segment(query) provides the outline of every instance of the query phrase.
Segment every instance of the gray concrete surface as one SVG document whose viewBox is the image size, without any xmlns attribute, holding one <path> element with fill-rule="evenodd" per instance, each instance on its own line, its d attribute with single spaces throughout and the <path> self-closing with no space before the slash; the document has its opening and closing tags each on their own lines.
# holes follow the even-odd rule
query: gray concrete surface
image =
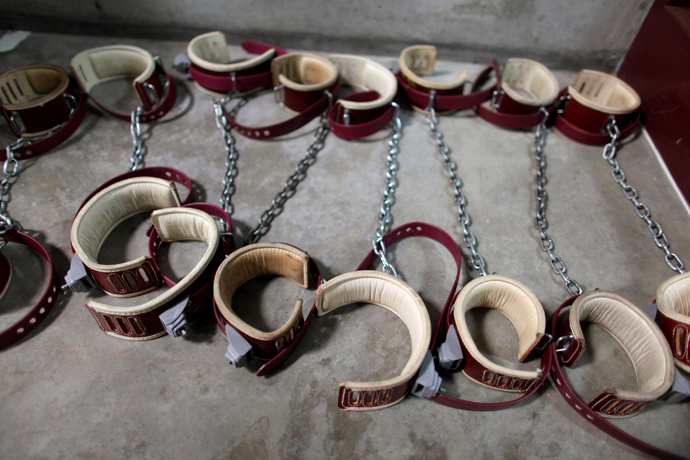
<svg viewBox="0 0 690 460">
<path fill-rule="evenodd" d="M 578 70 L 584 66 L 606 71 L 613 71 L 628 48 L 652 3 L 648 0 L 610 0 L 605 2 L 596 0 L 450 0 L 430 2 L 411 0 L 378 0 L 362 2 L 305 0 L 282 2 L 267 0 L 249 1 L 199 0 L 168 1 L 102 0 L 87 1 L 65 0 L 57 3 L 46 0 L 4 0 L 0 8 L 0 28 L 67 33 L 86 33 L 129 37 L 189 39 L 198 34 L 212 30 L 227 31 L 237 41 L 249 36 L 289 47 L 331 52 L 396 54 L 404 47 L 421 42 L 436 44 L 447 59 L 464 62 L 487 62 L 495 57 L 502 60 L 515 55 L 536 59 L 551 67 Z"/>
<path fill-rule="evenodd" d="M 337 386 L 340 380 L 388 378 L 401 370 L 408 357 L 410 343 L 404 326 L 390 314 L 375 306 L 354 306 L 317 320 L 301 347 L 282 370 L 269 378 L 258 378 L 248 369 L 233 369 L 224 362 L 224 339 L 207 310 L 198 316 L 187 338 L 132 343 L 103 335 L 84 305 L 85 294 L 65 295 L 37 333 L 0 353 L 0 458 L 482 458 L 645 458 L 591 426 L 568 406 L 549 384 L 526 404 L 499 412 L 477 413 L 452 410 L 412 396 L 390 409 L 365 413 L 347 413 L 336 408 Z M 645 227 L 612 179 L 598 147 L 581 146 L 551 130 L 547 147 L 550 232 L 572 275 L 588 289 L 601 288 L 622 294 L 641 307 L 649 304 L 659 283 L 672 275 Z M 549 314 L 568 296 L 540 248 L 534 224 L 533 133 L 502 130 L 464 112 L 442 118 L 441 125 L 464 180 L 475 232 L 490 271 L 515 278 L 532 288 Z M 264 241 L 289 242 L 310 252 L 328 278 L 354 269 L 370 247 L 384 183 L 385 132 L 365 141 L 347 142 L 333 135 Z M 129 125 L 91 109 L 77 135 L 62 147 L 22 166 L 22 173 L 13 189 L 10 213 L 28 229 L 37 231 L 62 274 L 68 268 L 70 224 L 79 202 L 96 186 L 127 169 L 131 145 Z M 194 180 L 206 201 L 217 202 L 225 166 L 221 136 L 215 126 L 210 98 L 181 80 L 177 117 L 153 127 L 146 164 L 178 167 Z M 416 220 L 437 224 L 459 241 L 460 233 L 445 169 L 433 147 L 422 114 L 404 109 L 397 199 L 393 209 L 395 225 Z M 316 127 L 314 122 L 286 140 L 259 142 L 236 136 L 240 153 L 234 221 L 240 237 L 248 232 L 303 155 Z M 689 217 L 644 136 L 626 143 L 619 154 L 621 165 L 667 233 L 675 252 L 690 261 Z M 0 55 L 0 69 L 37 62 L 67 66 L 71 57 L 85 48 L 118 43 L 138 45 L 160 55 L 167 64 L 186 47 L 186 42 L 33 34 L 14 51 Z M 407 240 L 392 250 L 394 261 L 411 286 L 418 290 L 436 321 L 455 273 L 449 256 L 435 242 Z M 588 354 L 568 375 L 585 400 L 607 386 L 634 388 L 634 372 L 624 352 L 603 330 L 588 328 Z M 639 416 L 615 424 L 653 444 L 687 455 L 690 444 L 690 403 L 675 405 L 653 404 Z M 258 327 L 273 328 L 284 322 L 298 295 L 310 306 L 313 295 L 281 280 L 263 281 L 245 286 L 237 296 L 243 317 Z M 6 249 L 15 266 L 15 280 L 0 305 L 0 327 L 6 327 L 25 312 L 41 290 L 42 264 L 28 252 L 12 244 Z M 513 367 L 517 345 L 514 329 L 500 314 L 472 314 L 472 330 L 481 348 L 496 361 Z M 125 260 L 143 253 L 146 222 L 143 216 L 124 225 L 104 244 L 103 260 Z M 238 113 L 241 121 L 254 124 L 285 117 L 269 93 L 253 100 Z M 508 395 L 478 387 L 458 373 L 443 380 L 450 394 L 483 401 L 505 400 Z M 177 243 L 168 250 L 168 267 L 182 277 L 203 250 L 201 245 Z M 99 90 L 113 103 L 131 109 L 134 102 L 123 83 Z M 442 61 L 440 69 L 454 73 L 466 68 L 472 76 L 480 66 Z M 566 84 L 574 73 L 557 71 L 559 84 Z M 464 266 L 463 284 L 477 275 Z M 12 140 L 3 126 L 2 146 Z M 519 367 L 537 368 L 534 361 Z"/>
</svg>

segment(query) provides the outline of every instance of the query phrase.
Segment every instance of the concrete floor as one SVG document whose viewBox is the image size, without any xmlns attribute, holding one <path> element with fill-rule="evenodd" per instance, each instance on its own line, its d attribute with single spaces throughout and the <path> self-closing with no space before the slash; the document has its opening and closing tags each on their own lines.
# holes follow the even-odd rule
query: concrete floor
<svg viewBox="0 0 690 460">
<path fill-rule="evenodd" d="M 317 320 L 300 348 L 282 370 L 269 378 L 258 378 L 248 369 L 233 369 L 224 362 L 225 339 L 206 310 L 198 315 L 188 337 L 137 343 L 111 338 L 102 333 L 85 307 L 84 294 L 67 294 L 35 333 L 0 353 L 0 458 L 461 458 L 641 458 L 645 457 L 607 436 L 575 413 L 549 384 L 527 403 L 501 412 L 466 412 L 449 409 L 412 396 L 390 409 L 354 414 L 337 409 L 337 387 L 339 380 L 380 380 L 397 374 L 407 361 L 410 342 L 402 322 L 375 306 L 352 306 Z M 551 129 L 547 146 L 550 233 L 572 276 L 586 288 L 616 291 L 643 308 L 653 299 L 658 285 L 672 274 L 646 228 L 613 180 L 600 148 L 579 145 Z M 540 249 L 533 219 L 535 204 L 533 133 L 503 130 L 465 112 L 442 118 L 441 125 L 462 176 L 474 230 L 490 271 L 515 278 L 532 288 L 550 314 L 568 295 Z M 386 132 L 364 141 L 347 142 L 333 135 L 264 241 L 288 242 L 310 252 L 327 278 L 354 269 L 371 246 L 384 184 Z M 78 204 L 96 186 L 127 169 L 131 147 L 129 125 L 91 109 L 78 133 L 59 149 L 23 165 L 21 176 L 12 190 L 10 214 L 26 228 L 37 231 L 61 274 L 67 271 L 70 255 L 69 228 Z M 187 172 L 201 192 L 201 199 L 217 203 L 225 166 L 221 137 L 214 123 L 211 99 L 173 73 L 181 86 L 176 115 L 154 127 L 145 164 L 172 166 Z M 406 108 L 402 113 L 404 127 L 394 225 L 416 220 L 437 224 L 461 241 L 446 170 L 432 144 L 422 115 Z M 240 237 L 252 229 L 310 144 L 316 121 L 286 139 L 260 142 L 236 136 L 240 154 L 234 223 Z M 618 158 L 628 177 L 664 228 L 677 255 L 690 262 L 690 217 L 643 134 L 622 147 Z M 52 63 L 67 68 L 72 55 L 87 48 L 118 43 L 137 45 L 160 55 L 168 66 L 187 43 L 33 34 L 13 51 L 0 55 L 0 70 L 31 63 Z M 391 251 L 398 268 L 426 302 L 435 325 L 455 273 L 451 259 L 440 246 L 427 240 L 407 240 Z M 609 385 L 634 389 L 634 372 L 624 351 L 602 329 L 587 328 L 588 353 L 568 375 L 579 394 L 587 400 Z M 298 296 L 310 307 L 314 291 L 304 292 L 282 279 L 250 283 L 237 294 L 242 316 L 256 327 L 275 328 L 285 320 Z M 649 442 L 686 456 L 690 445 L 690 404 L 668 405 L 653 403 L 644 413 L 616 424 Z M 14 265 L 14 281 L 0 305 L 0 327 L 6 328 L 26 311 L 42 290 L 39 280 L 45 267 L 31 253 L 11 244 L 6 253 Z M 491 312 L 471 314 L 474 335 L 481 348 L 498 362 L 512 366 L 518 345 L 514 330 L 503 316 Z M 127 260 L 144 252 L 146 216 L 127 222 L 105 242 L 103 261 Z M 251 101 L 239 114 L 240 121 L 258 124 L 285 117 L 268 93 Z M 507 399 L 509 395 L 481 388 L 458 373 L 443 380 L 450 394 L 487 401 Z M 197 244 L 175 243 L 168 252 L 168 266 L 181 277 L 204 249 Z M 134 103 L 124 84 L 115 84 L 99 90 L 112 103 L 130 109 Z M 480 66 L 443 62 L 440 69 L 454 73 L 466 68 L 472 77 Z M 571 72 L 555 72 L 561 86 L 573 78 Z M 477 275 L 464 266 L 463 284 Z M 3 126 L 2 146 L 12 141 L 7 128 Z M 395 57 L 375 58 L 386 65 Z M 519 366 L 535 369 L 536 361 Z"/>
</svg>

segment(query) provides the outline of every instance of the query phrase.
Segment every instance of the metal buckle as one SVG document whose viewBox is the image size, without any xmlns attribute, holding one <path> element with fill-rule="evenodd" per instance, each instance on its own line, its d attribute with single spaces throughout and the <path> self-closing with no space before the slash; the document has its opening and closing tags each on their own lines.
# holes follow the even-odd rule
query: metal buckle
<svg viewBox="0 0 690 460">
<path fill-rule="evenodd" d="M 146 82 L 142 84 L 144 91 L 152 106 L 156 105 L 159 101 L 160 99 L 157 92 L 155 88 L 152 84 Z"/>
<path fill-rule="evenodd" d="M 557 352 L 563 352 L 567 350 L 574 341 L 574 335 L 571 333 L 567 335 L 560 337 L 555 341 L 556 351 Z"/>
<path fill-rule="evenodd" d="M 63 97 L 68 108 L 70 112 L 74 110 L 75 109 L 77 105 L 77 101 L 75 96 L 67 93 L 63 93 Z"/>
<path fill-rule="evenodd" d="M 275 102 L 280 104 L 285 102 L 285 88 L 283 84 L 281 84 L 273 88 Z"/>
<path fill-rule="evenodd" d="M 350 124 L 351 112 L 349 108 L 345 108 L 343 112 L 343 124 L 347 126 L 351 125 Z"/>
<path fill-rule="evenodd" d="M 505 93 L 503 90 L 495 90 L 493 93 L 489 103 L 490 107 L 494 110 L 497 110 L 500 106 Z"/>
<path fill-rule="evenodd" d="M 11 115 L 9 121 L 12 126 L 14 132 L 18 134 L 22 134 L 26 131 L 26 127 L 21 118 L 18 112 L 14 111 Z"/>
<path fill-rule="evenodd" d="M 185 53 L 180 53 L 174 58 L 172 67 L 177 71 L 189 77 L 190 71 L 189 73 L 189 69 L 191 62 L 188 57 Z"/>
<path fill-rule="evenodd" d="M 557 113 L 562 114 L 563 114 L 566 109 L 568 104 L 572 97 L 568 94 L 560 97 L 556 105 Z"/>
<path fill-rule="evenodd" d="M 539 342 L 535 347 L 535 349 L 539 351 L 543 351 L 553 340 L 553 336 L 551 334 L 545 333 L 542 337 Z"/>
</svg>

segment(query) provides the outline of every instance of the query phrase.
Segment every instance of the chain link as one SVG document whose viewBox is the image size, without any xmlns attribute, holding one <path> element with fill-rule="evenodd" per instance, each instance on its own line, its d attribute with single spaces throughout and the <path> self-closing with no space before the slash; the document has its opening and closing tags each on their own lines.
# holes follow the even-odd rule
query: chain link
<svg viewBox="0 0 690 460">
<path fill-rule="evenodd" d="M 438 121 L 435 111 L 433 107 L 436 94 L 434 90 L 430 94 L 430 100 L 424 112 L 426 120 L 439 152 L 443 157 L 444 164 L 449 174 L 449 181 L 453 189 L 454 197 L 458 212 L 458 220 L 461 226 L 463 235 L 462 240 L 464 244 L 471 252 L 471 258 L 470 262 L 473 268 L 482 276 L 487 275 L 486 263 L 484 258 L 477 250 L 478 242 L 476 237 L 471 230 L 471 219 L 469 214 L 466 209 L 467 200 L 462 190 L 463 183 L 457 172 L 457 166 L 455 162 L 451 157 L 451 149 L 445 141 L 443 134 L 438 125 Z"/>
<path fill-rule="evenodd" d="M 395 114 L 393 120 L 393 129 L 388 141 L 387 169 L 386 174 L 386 183 L 379 211 L 379 226 L 376 230 L 376 235 L 372 242 L 373 251 L 378 256 L 382 263 L 381 270 L 386 273 L 390 273 L 396 277 L 402 279 L 393 265 L 387 260 L 386 253 L 386 247 L 383 241 L 384 235 L 389 231 L 393 219 L 391 209 L 395 201 L 395 192 L 398 184 L 397 179 L 397 173 L 399 166 L 397 158 L 399 153 L 399 143 L 402 136 L 402 125 L 399 115 L 399 105 L 394 102 L 392 104 L 395 109 Z"/>
<path fill-rule="evenodd" d="M 223 99 L 214 103 L 213 106 L 215 113 L 217 127 L 221 130 L 223 137 L 224 145 L 226 152 L 226 170 L 223 179 L 223 189 L 221 193 L 220 200 L 221 207 L 231 218 L 234 213 L 235 209 L 232 198 L 236 190 L 235 180 L 239 172 L 237 166 L 237 162 L 239 154 L 236 148 L 236 140 L 232 134 L 230 126 L 224 112 L 224 107 L 233 99 L 233 94 L 230 94 Z M 247 103 L 247 99 L 241 99 L 239 103 L 233 108 L 233 113 Z M 225 221 L 221 221 L 221 229 L 223 233 L 228 231 L 227 224 Z"/>
<path fill-rule="evenodd" d="M 145 109 L 141 106 L 140 106 L 131 113 L 131 132 L 133 143 L 133 149 L 131 155 L 131 165 L 128 171 L 133 171 L 144 165 L 144 158 L 147 152 L 146 141 L 150 138 L 151 134 L 150 129 L 142 130 L 140 119 Z"/>
<path fill-rule="evenodd" d="M 546 160 L 544 149 L 546 144 L 547 134 L 546 122 L 549 116 L 548 111 L 542 107 L 539 111 L 543 116 L 536 128 L 535 139 L 536 148 L 535 151 L 535 157 L 537 165 L 536 181 L 537 187 L 536 195 L 537 203 L 537 211 L 535 219 L 535 225 L 540 234 L 540 243 L 542 248 L 549 256 L 551 266 L 554 272 L 562 278 L 566 288 L 571 295 L 577 295 L 582 294 L 583 290 L 579 283 L 569 276 L 567 266 L 561 257 L 555 254 L 553 241 L 547 232 L 548 227 L 547 212 L 548 195 L 545 187 L 547 182 L 546 175 Z"/>
<path fill-rule="evenodd" d="M 617 143 L 620 138 L 620 132 L 614 118 L 610 116 L 606 129 L 610 137 L 610 142 L 604 146 L 602 157 L 613 167 L 612 174 L 614 181 L 620 185 L 627 199 L 631 201 L 634 205 L 637 216 L 645 221 L 656 245 L 665 252 L 665 260 L 668 266 L 677 273 L 685 273 L 684 264 L 676 254 L 670 251 L 670 245 L 668 239 L 660 225 L 657 221 L 651 219 L 651 214 L 647 206 L 639 200 L 637 189 L 627 183 L 625 174 L 622 170 L 616 158 L 617 150 Z"/>
<path fill-rule="evenodd" d="M 2 241 L 0 241 L 0 250 L 8 243 L 6 233 L 13 230 L 22 230 L 21 224 L 9 216 L 7 210 L 11 197 L 10 191 L 12 186 L 16 181 L 16 177 L 19 175 L 19 165 L 18 161 L 15 157 L 14 152 L 21 147 L 30 145 L 51 136 L 61 129 L 64 124 L 59 124 L 50 129 L 48 132 L 41 136 L 29 138 L 19 138 L 15 141 L 6 147 L 6 158 L 2 169 L 4 176 L 0 182 L 0 236 L 2 236 Z M 70 109 L 68 120 L 72 117 L 76 109 L 76 99 L 72 96 L 64 96 Z"/>
<path fill-rule="evenodd" d="M 330 125 L 328 120 L 328 116 L 333 100 L 333 95 L 328 91 L 324 91 L 329 100 L 328 106 L 321 115 L 318 128 L 313 141 L 307 149 L 306 154 L 299 163 L 294 172 L 288 179 L 284 185 L 283 189 L 275 196 L 270 207 L 262 213 L 259 222 L 256 226 L 245 238 L 245 244 L 257 243 L 270 230 L 273 220 L 282 213 L 285 204 L 289 198 L 293 196 L 299 183 L 306 178 L 307 171 L 316 161 L 317 154 L 322 150 L 325 145 L 325 141 L 330 131 Z"/>
</svg>

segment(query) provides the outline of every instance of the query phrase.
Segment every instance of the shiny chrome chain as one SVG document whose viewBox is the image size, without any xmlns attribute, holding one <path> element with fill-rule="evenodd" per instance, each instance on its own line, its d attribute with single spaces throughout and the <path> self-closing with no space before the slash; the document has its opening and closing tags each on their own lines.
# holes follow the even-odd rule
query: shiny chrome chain
<svg viewBox="0 0 690 460">
<path fill-rule="evenodd" d="M 2 238 L 0 241 L 0 250 L 7 244 L 6 233 L 16 229 L 21 229 L 21 225 L 10 217 L 7 212 L 7 208 L 11 198 L 11 188 L 15 181 L 19 173 L 19 164 L 14 155 L 14 151 L 26 144 L 31 143 L 25 138 L 21 138 L 6 147 L 6 159 L 3 165 L 3 172 L 4 176 L 0 182 L 0 235 Z"/>
<path fill-rule="evenodd" d="M 285 204 L 289 198 L 293 196 L 299 183 L 306 178 L 307 171 L 316 161 L 317 154 L 322 150 L 325 145 L 325 141 L 330 131 L 330 125 L 328 120 L 328 116 L 333 100 L 332 94 L 328 91 L 325 92 L 329 102 L 327 107 L 320 117 L 319 126 L 312 142 L 307 149 L 306 154 L 299 163 L 294 172 L 285 183 L 283 188 L 274 198 L 270 207 L 262 213 L 259 222 L 256 226 L 245 238 L 245 244 L 257 243 L 270 230 L 273 220 L 282 213 Z"/>
<path fill-rule="evenodd" d="M 50 129 L 48 132 L 41 136 L 30 138 L 19 138 L 5 148 L 6 152 L 6 158 L 2 170 L 4 175 L 0 182 L 0 236 L 2 236 L 2 240 L 0 240 L 0 250 L 7 244 L 6 233 L 13 230 L 22 230 L 21 224 L 9 216 L 7 211 L 8 205 L 11 199 L 11 188 L 16 181 L 16 178 L 19 174 L 19 164 L 14 153 L 17 149 L 49 137 L 62 128 L 63 124 L 59 124 Z M 76 109 L 76 104 L 71 104 L 68 119 L 72 117 Z"/>
<path fill-rule="evenodd" d="M 376 235 L 372 242 L 373 251 L 380 258 L 382 265 L 381 270 L 386 273 L 390 273 L 396 277 L 401 278 L 394 266 L 387 260 L 386 253 L 386 247 L 383 241 L 383 237 L 389 230 L 393 219 L 392 217 L 391 208 L 395 201 L 395 194 L 397 183 L 397 173 L 399 166 L 397 159 L 399 152 L 399 143 L 402 136 L 402 125 L 399 115 L 399 105 L 394 102 L 392 104 L 395 109 L 395 114 L 392 121 L 393 125 L 393 129 L 388 141 L 388 148 L 386 178 L 386 183 L 379 211 L 379 226 L 376 230 Z"/>
<path fill-rule="evenodd" d="M 234 213 L 235 209 L 232 198 L 236 190 L 235 184 L 235 180 L 239 172 L 237 166 L 239 154 L 236 148 L 236 141 L 233 135 L 227 118 L 224 112 L 224 107 L 234 98 L 232 93 L 221 100 L 214 102 L 213 106 L 215 114 L 216 124 L 223 136 L 224 146 L 226 153 L 226 161 L 225 159 L 226 170 L 223 179 L 223 189 L 221 193 L 220 200 L 221 207 L 231 218 Z M 238 103 L 231 111 L 236 112 L 240 107 L 246 104 L 248 100 L 243 98 Z M 221 231 L 227 232 L 227 225 L 225 221 L 221 221 Z"/>
<path fill-rule="evenodd" d="M 627 183 L 625 174 L 622 170 L 616 158 L 617 150 L 617 143 L 620 138 L 620 132 L 614 118 L 610 116 L 606 129 L 610 137 L 610 142 L 604 146 L 602 157 L 613 167 L 612 174 L 614 181 L 620 185 L 626 198 L 634 204 L 637 216 L 645 221 L 656 245 L 665 252 L 665 260 L 668 266 L 677 273 L 685 273 L 684 264 L 676 254 L 670 251 L 670 245 L 667 237 L 659 223 L 651 218 L 651 214 L 647 206 L 639 200 L 637 190 L 632 186 Z"/>
<path fill-rule="evenodd" d="M 477 251 L 478 241 L 471 229 L 471 219 L 469 214 L 466 209 L 467 200 L 462 190 L 463 183 L 457 172 L 457 166 L 455 162 L 451 157 L 451 149 L 445 141 L 443 134 L 438 126 L 438 122 L 434 108 L 433 109 L 436 94 L 433 90 L 430 94 L 429 102 L 424 111 L 426 120 L 439 152 L 442 155 L 444 164 L 449 174 L 449 180 L 453 189 L 454 197 L 458 212 L 458 220 L 461 226 L 463 235 L 462 240 L 465 246 L 470 250 L 471 254 L 470 262 L 473 268 L 482 276 L 487 274 L 485 258 Z"/>
<path fill-rule="evenodd" d="M 131 113 L 131 132 L 133 143 L 133 149 L 131 155 L 131 165 L 128 171 L 133 171 L 144 165 L 144 158 L 147 152 L 146 142 L 151 136 L 150 127 L 143 131 L 140 120 L 141 116 L 144 112 L 144 108 L 140 106 Z"/>
<path fill-rule="evenodd" d="M 540 242 L 542 250 L 546 252 L 549 256 L 551 266 L 554 272 L 562 278 L 566 288 L 571 295 L 577 295 L 582 294 L 583 290 L 579 283 L 569 276 L 567 267 L 562 258 L 555 253 L 554 248 L 554 243 L 551 237 L 547 232 L 548 227 L 547 212 L 548 195 L 545 187 L 547 182 L 546 175 L 546 160 L 544 149 L 546 144 L 547 134 L 546 122 L 549 116 L 548 112 L 543 106 L 540 110 L 542 117 L 536 128 L 535 139 L 536 148 L 535 151 L 535 157 L 537 165 L 536 180 L 537 188 L 536 192 L 537 206 L 536 216 L 534 222 L 536 227 L 540 234 Z"/>
</svg>

